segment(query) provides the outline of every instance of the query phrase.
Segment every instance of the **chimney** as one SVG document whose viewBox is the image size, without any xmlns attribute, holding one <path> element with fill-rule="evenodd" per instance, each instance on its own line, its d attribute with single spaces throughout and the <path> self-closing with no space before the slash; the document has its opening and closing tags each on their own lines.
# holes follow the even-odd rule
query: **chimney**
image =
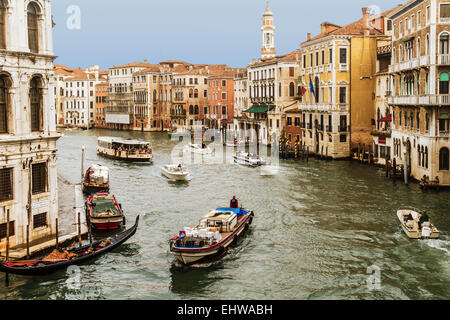
<svg viewBox="0 0 450 320">
<path fill-rule="evenodd" d="M 307 41 L 310 41 L 311 39 L 311 33 L 307 33 Z"/>
<path fill-rule="evenodd" d="M 363 18 L 363 22 L 364 36 L 369 36 L 370 34 L 369 20 L 370 14 L 370 9 L 366 7 L 364 8 L 362 8 Z"/>
<path fill-rule="evenodd" d="M 327 33 L 327 23 L 325 22 L 324 21 L 321 25 L 321 34 Z"/>
<path fill-rule="evenodd" d="M 144 63 L 148 63 L 147 59 L 144 59 Z"/>
</svg>

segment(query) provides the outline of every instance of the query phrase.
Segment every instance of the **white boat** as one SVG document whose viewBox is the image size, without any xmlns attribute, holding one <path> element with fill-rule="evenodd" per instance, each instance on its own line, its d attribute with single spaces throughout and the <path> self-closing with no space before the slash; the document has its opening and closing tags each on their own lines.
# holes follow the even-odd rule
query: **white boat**
<svg viewBox="0 0 450 320">
<path fill-rule="evenodd" d="M 254 154 L 242 152 L 238 152 L 233 156 L 234 162 L 235 162 L 239 164 L 254 167 L 265 165 L 266 163 L 264 159 Z"/>
<path fill-rule="evenodd" d="M 421 223 L 423 227 L 419 228 L 419 222 L 421 214 L 421 210 L 414 208 L 409 207 L 397 210 L 397 216 L 401 224 L 403 230 L 407 236 L 411 239 L 435 239 L 439 238 L 440 234 L 439 230 L 433 225 L 432 225 L 430 221 Z"/>
<path fill-rule="evenodd" d="M 212 152 L 211 148 L 210 148 L 204 144 L 203 145 L 203 146 L 199 144 L 193 144 L 191 143 L 186 146 L 185 145 L 184 151 L 186 152 L 190 152 L 198 154 L 206 155 L 207 154 L 212 154 Z"/>
<path fill-rule="evenodd" d="M 99 137 L 98 139 L 97 152 L 101 155 L 113 159 L 117 160 L 121 160 L 133 162 L 149 162 L 153 160 L 152 149 L 150 146 L 149 142 L 146 142 L 134 140 L 128 140 L 119 138 L 111 137 Z"/>
<path fill-rule="evenodd" d="M 189 174 L 188 170 L 180 165 L 167 165 L 161 168 L 161 173 L 168 178 L 172 180 L 176 180 L 180 181 L 187 180 L 187 178 Z"/>
<path fill-rule="evenodd" d="M 93 165 L 87 169 L 84 177 L 83 184 L 83 193 L 90 194 L 102 191 L 109 192 L 109 170 L 106 166 L 98 165 Z"/>
</svg>

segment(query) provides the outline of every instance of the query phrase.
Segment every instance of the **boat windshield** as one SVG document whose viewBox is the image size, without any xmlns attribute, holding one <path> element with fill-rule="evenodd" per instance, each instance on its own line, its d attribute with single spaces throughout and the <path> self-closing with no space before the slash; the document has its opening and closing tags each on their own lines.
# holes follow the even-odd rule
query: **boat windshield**
<svg viewBox="0 0 450 320">
<path fill-rule="evenodd" d="M 152 151 L 148 144 L 127 144 L 123 143 L 113 142 L 112 145 L 112 149 L 114 150 L 127 152 L 129 154 L 150 154 L 153 152 Z"/>
</svg>

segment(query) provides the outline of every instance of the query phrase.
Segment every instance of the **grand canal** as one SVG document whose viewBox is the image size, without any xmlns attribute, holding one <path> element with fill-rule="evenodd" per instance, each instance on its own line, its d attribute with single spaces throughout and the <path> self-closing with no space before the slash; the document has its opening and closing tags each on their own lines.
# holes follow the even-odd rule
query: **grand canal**
<svg viewBox="0 0 450 320">
<path fill-rule="evenodd" d="M 116 195 L 124 208 L 129 227 L 137 214 L 141 214 L 141 223 L 136 235 L 121 247 L 110 253 L 80 267 L 79 279 L 82 286 L 74 288 L 66 270 L 48 276 L 33 278 L 10 275 L 10 287 L 0 286 L 0 298 L 5 299 L 450 299 L 449 191 L 433 192 L 422 192 L 416 184 L 406 185 L 386 179 L 384 170 L 349 161 L 325 162 L 312 159 L 305 161 L 281 161 L 279 174 L 272 177 L 262 177 L 257 170 L 230 164 L 194 164 L 189 166 L 193 178 L 187 183 L 174 183 L 160 176 L 160 167 L 170 162 L 170 154 L 176 143 L 168 140 L 166 133 L 134 133 L 100 130 L 78 131 L 66 131 L 59 141 L 59 173 L 72 182 L 79 182 L 81 147 L 86 145 L 86 164 L 101 163 L 111 168 L 111 192 Z M 237 196 L 241 204 L 255 212 L 255 219 L 251 229 L 240 245 L 221 260 L 208 266 L 188 268 L 177 267 L 169 251 L 168 240 L 185 226 L 195 225 L 199 218 L 210 209 L 226 204 L 233 195 Z M 154 150 L 155 162 L 151 165 L 128 164 L 105 159 L 96 155 L 96 141 L 99 134 L 149 140 Z M 396 208 L 407 205 L 426 208 L 442 234 L 440 240 L 412 241 L 401 232 L 395 213 Z M 371 265 L 380 268 L 381 288 L 370 291 L 366 282 L 369 276 L 368 269 Z"/>
</svg>

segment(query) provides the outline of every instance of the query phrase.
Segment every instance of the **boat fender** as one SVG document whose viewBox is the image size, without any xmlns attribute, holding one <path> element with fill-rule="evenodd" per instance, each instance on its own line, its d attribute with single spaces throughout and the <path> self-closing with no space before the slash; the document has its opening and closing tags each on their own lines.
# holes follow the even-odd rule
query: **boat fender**
<svg viewBox="0 0 450 320">
<path fill-rule="evenodd" d="M 126 223 L 126 219 L 124 215 L 123 217 L 123 224 L 125 227 Z"/>
</svg>

